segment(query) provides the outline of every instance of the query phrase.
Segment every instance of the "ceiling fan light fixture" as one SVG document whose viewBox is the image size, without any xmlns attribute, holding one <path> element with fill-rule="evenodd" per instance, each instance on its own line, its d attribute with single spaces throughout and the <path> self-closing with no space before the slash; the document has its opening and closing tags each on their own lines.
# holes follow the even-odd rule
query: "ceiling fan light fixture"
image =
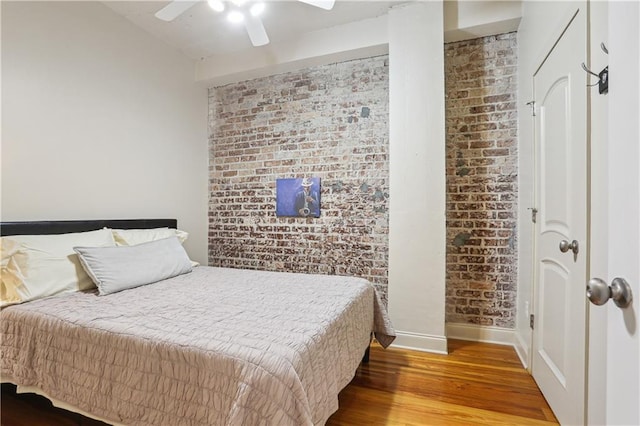
<svg viewBox="0 0 640 426">
<path fill-rule="evenodd" d="M 231 11 L 227 14 L 227 20 L 228 20 L 233 23 L 240 23 L 244 21 L 244 15 L 242 12 L 235 10 Z"/>
<path fill-rule="evenodd" d="M 217 12 L 223 12 L 227 6 L 231 9 L 226 15 L 226 19 L 235 24 L 243 24 L 253 46 L 263 46 L 269 43 L 269 38 L 266 32 L 264 25 L 260 16 L 264 11 L 266 7 L 263 2 L 268 0 L 207 0 L 207 2 L 212 9 Z M 179 16 L 202 0 L 174 0 L 155 13 L 155 17 L 166 22 L 170 22 L 174 20 Z M 327 10 L 331 10 L 335 4 L 336 0 L 298 0 L 298 1 Z"/>
<path fill-rule="evenodd" d="M 335 0 L 298 0 L 301 2 L 320 8 L 326 10 L 330 10 L 334 7 L 335 3 Z"/>
<path fill-rule="evenodd" d="M 265 4 L 261 2 L 252 5 L 250 9 L 250 14 L 255 17 L 259 16 L 264 12 L 265 8 Z"/>
<path fill-rule="evenodd" d="M 220 0 L 208 0 L 208 3 L 211 8 L 215 11 L 217 12 L 221 12 L 224 11 L 225 7 L 223 2 Z"/>
</svg>

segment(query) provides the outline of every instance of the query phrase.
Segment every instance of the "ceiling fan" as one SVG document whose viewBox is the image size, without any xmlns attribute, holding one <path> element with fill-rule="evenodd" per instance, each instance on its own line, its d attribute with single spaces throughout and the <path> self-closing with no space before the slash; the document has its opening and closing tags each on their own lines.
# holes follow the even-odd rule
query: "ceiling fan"
<svg viewBox="0 0 640 426">
<path fill-rule="evenodd" d="M 209 5 L 215 12 L 224 12 L 228 7 L 227 19 L 232 22 L 237 23 L 243 23 L 253 46 L 261 46 L 269 43 L 269 39 L 260 16 L 264 10 L 265 4 L 260 1 L 236 0 L 208 0 Z M 198 3 L 198 1 L 180 0 L 176 0 L 171 2 L 166 6 L 154 14 L 157 18 L 168 22 L 173 20 Z M 326 10 L 330 10 L 334 7 L 335 0 L 297 0 L 299 1 Z"/>
</svg>

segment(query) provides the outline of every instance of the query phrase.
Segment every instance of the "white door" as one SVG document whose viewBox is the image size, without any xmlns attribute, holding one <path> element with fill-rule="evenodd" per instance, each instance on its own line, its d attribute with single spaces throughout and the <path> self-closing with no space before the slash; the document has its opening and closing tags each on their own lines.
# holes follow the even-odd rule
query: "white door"
<svg viewBox="0 0 640 426">
<path fill-rule="evenodd" d="M 586 313 L 585 287 L 588 255 L 587 226 L 587 130 L 586 74 L 580 67 L 586 56 L 586 12 L 579 9 L 534 76 L 536 165 L 536 204 L 538 211 L 536 226 L 536 251 L 534 297 L 535 324 L 533 334 L 532 375 L 561 424 L 584 424 L 585 398 Z"/>
<path fill-rule="evenodd" d="M 609 89 L 609 133 L 608 148 L 609 170 L 608 212 L 609 220 L 609 256 L 608 277 L 599 277 L 610 283 L 616 277 L 624 278 L 630 284 L 633 299 L 632 306 L 621 310 L 610 301 L 602 307 L 607 309 L 608 320 L 607 339 L 607 358 L 606 367 L 607 380 L 606 425 L 640 425 L 640 218 L 640 79 L 640 5 L 637 1 L 621 2 L 614 1 L 609 3 L 609 67 L 612 78 Z M 607 241 L 593 241 L 593 244 L 607 244 Z"/>
</svg>

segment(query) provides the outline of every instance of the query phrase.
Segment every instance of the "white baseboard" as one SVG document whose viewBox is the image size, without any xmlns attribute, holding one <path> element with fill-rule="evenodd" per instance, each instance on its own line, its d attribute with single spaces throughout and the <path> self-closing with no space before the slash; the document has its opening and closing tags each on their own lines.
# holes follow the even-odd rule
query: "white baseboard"
<svg viewBox="0 0 640 426">
<path fill-rule="evenodd" d="M 482 342 L 489 343 L 512 346 L 516 352 L 524 368 L 528 367 L 528 346 L 522 336 L 513 329 L 506 329 L 497 327 L 483 326 L 471 324 L 462 324 L 450 323 L 446 325 L 447 333 L 447 338 Z"/>
<path fill-rule="evenodd" d="M 429 335 L 416 333 L 396 331 L 396 338 L 391 346 L 394 347 L 419 351 L 443 354 L 447 354 L 447 340 L 446 336 Z"/>
<path fill-rule="evenodd" d="M 399 348 L 442 354 L 447 354 L 447 338 L 489 343 L 502 345 L 513 346 L 524 368 L 528 368 L 528 363 L 529 347 L 523 337 L 513 329 L 507 329 L 496 327 L 465 324 L 450 323 L 446 325 L 447 336 L 439 336 L 397 331 L 397 336 L 391 346 Z"/>
<path fill-rule="evenodd" d="M 526 343 L 525 337 L 520 334 L 521 333 L 515 332 L 515 341 L 514 346 L 515 350 L 521 361 L 521 362 L 525 369 L 529 369 L 530 349 L 530 345 Z"/>
<path fill-rule="evenodd" d="M 515 330 L 496 327 L 475 325 L 476 324 L 465 324 L 449 323 L 446 325 L 447 337 L 455 339 L 475 341 L 489 343 L 514 346 L 515 340 Z"/>
</svg>

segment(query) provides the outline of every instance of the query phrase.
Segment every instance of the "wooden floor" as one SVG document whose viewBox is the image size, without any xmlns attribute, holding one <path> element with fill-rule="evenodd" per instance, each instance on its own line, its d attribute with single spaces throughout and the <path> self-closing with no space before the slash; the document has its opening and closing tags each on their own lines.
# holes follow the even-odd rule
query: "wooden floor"
<svg viewBox="0 0 640 426">
<path fill-rule="evenodd" d="M 384 351 L 380 346 L 373 345 L 369 364 L 360 367 L 353 382 L 340 393 L 340 410 L 329 419 L 327 425 L 547 425 L 559 424 L 532 378 L 522 366 L 512 347 L 448 339 L 449 355 L 439 355 L 391 348 Z"/>
<path fill-rule="evenodd" d="M 364 425 L 368 426 L 387 425 L 545 425 L 558 424 L 554 416 L 530 375 L 522 367 L 512 347 L 454 340 L 449 340 L 449 355 L 438 355 L 391 348 L 386 350 L 377 345 L 373 345 L 369 364 L 360 367 L 353 381 L 340 393 L 340 409 L 329 420 L 327 425 Z M 47 400 L 33 395 L 13 395 L 8 387 L 2 386 L 1 426 L 63 426 L 72 425 L 95 426 L 103 424 L 63 410 L 53 408 Z"/>
</svg>

